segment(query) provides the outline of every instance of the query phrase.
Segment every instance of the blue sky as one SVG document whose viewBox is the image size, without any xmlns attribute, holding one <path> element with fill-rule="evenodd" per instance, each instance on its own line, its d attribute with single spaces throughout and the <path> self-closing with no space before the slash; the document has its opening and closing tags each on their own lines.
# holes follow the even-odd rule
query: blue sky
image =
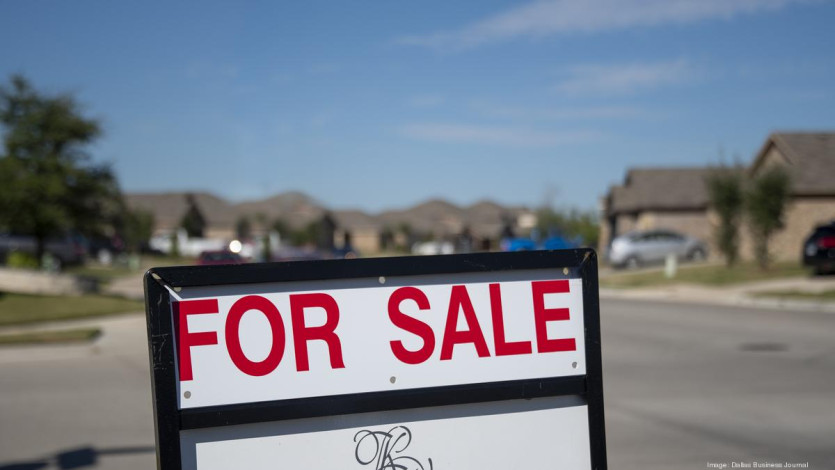
<svg viewBox="0 0 835 470">
<path fill-rule="evenodd" d="M 591 0 L 532 2 L 479 1 L 465 2 L 208 2 L 14 1 L 0 1 L 0 77 L 23 72 L 43 91 L 75 93 L 87 113 L 101 119 L 106 132 L 91 150 L 96 160 L 111 162 L 125 191 L 207 190 L 234 201 L 259 198 L 289 190 L 300 190 L 335 208 L 359 208 L 371 211 L 402 207 L 437 196 L 465 205 L 485 198 L 512 204 L 540 205 L 550 196 L 555 206 L 593 209 L 608 186 L 621 181 L 627 168 L 637 166 L 696 166 L 739 158 L 747 163 L 772 130 L 835 130 L 835 3 L 826 1 L 756 0 Z"/>
</svg>

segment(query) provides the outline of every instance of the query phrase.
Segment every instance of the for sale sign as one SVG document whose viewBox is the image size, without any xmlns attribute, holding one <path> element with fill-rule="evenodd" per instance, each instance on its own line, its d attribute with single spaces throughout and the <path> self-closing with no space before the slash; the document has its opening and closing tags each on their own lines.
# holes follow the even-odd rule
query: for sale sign
<svg viewBox="0 0 835 470">
<path fill-rule="evenodd" d="M 333 261 L 256 265 L 151 269 L 145 279 L 155 404 L 159 466 L 164 469 L 371 468 L 381 469 L 500 468 L 518 465 L 546 468 L 605 468 L 596 267 L 595 253 L 589 250 Z"/>
</svg>

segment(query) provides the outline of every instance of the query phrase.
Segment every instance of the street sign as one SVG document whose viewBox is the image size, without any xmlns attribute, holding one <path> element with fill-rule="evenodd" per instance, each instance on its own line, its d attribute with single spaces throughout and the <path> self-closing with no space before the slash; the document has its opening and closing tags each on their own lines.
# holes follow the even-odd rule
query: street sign
<svg viewBox="0 0 835 470">
<path fill-rule="evenodd" d="M 153 268 L 145 276 L 147 314 L 159 469 L 273 469 L 277 468 L 438 469 L 533 467 L 539 468 L 606 469 L 596 257 L 592 250 L 547 251 L 194 267 Z"/>
</svg>

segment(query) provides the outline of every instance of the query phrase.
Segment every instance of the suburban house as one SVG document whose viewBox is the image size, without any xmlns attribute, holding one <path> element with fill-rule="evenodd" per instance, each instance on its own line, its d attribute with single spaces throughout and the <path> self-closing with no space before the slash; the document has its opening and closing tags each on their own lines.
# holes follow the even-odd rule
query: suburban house
<svg viewBox="0 0 835 470">
<path fill-rule="evenodd" d="M 650 169 L 629 169 L 623 185 L 612 187 L 603 202 L 603 215 L 600 222 L 600 248 L 603 253 L 613 237 L 632 231 L 643 231 L 655 229 L 669 229 L 688 234 L 704 240 L 710 240 L 712 230 L 708 218 L 708 197 L 704 181 L 710 170 L 706 168 L 650 168 Z"/>
<path fill-rule="evenodd" d="M 190 199 L 199 209 L 205 219 L 206 224 L 205 237 L 210 238 L 231 239 L 235 237 L 235 226 L 237 214 L 233 207 L 226 201 L 212 194 L 204 192 L 185 193 L 181 192 L 168 192 L 164 193 L 134 193 L 126 195 L 126 202 L 130 208 L 143 210 L 154 215 L 155 233 L 166 233 L 174 230 L 180 226 L 181 219 L 188 209 Z"/>
<path fill-rule="evenodd" d="M 700 168 L 654 168 L 629 170 L 623 184 L 612 187 L 602 201 L 600 249 L 604 253 L 613 237 L 635 230 L 670 229 L 693 236 L 708 242 L 713 256 L 717 255 L 713 238 L 717 220 L 710 208 L 705 182 L 709 173 L 717 168 L 704 167 Z M 754 178 L 765 169 L 773 165 L 783 166 L 789 174 L 792 182 L 791 196 L 786 212 L 784 229 L 775 235 L 771 242 L 771 254 L 779 260 L 795 260 L 800 256 L 803 239 L 816 225 L 835 220 L 835 133 L 780 133 L 770 135 L 749 166 L 742 170 L 746 179 Z M 744 226 L 741 231 L 741 256 L 746 259 L 753 258 L 752 243 Z"/>
<path fill-rule="evenodd" d="M 835 133 L 775 133 L 769 137 L 755 157 L 748 171 L 749 176 L 753 177 L 773 165 L 783 166 L 788 172 L 792 181 L 792 196 L 785 217 L 785 228 L 775 236 L 771 242 L 771 250 L 778 259 L 796 259 L 800 256 L 803 240 L 816 225 L 835 220 Z M 743 245 L 741 249 L 750 251 L 750 241 L 747 236 L 742 239 Z"/>
<path fill-rule="evenodd" d="M 167 234 L 177 229 L 190 206 L 194 205 L 205 220 L 204 237 L 231 241 L 237 236 L 236 224 L 243 218 L 249 219 L 253 234 L 261 234 L 279 220 L 293 230 L 301 229 L 312 223 L 327 221 L 333 230 L 333 246 L 342 247 L 349 240 L 352 247 L 364 254 L 371 254 L 390 249 L 394 246 L 409 246 L 414 241 L 429 239 L 454 241 L 463 236 L 469 237 L 473 249 L 496 248 L 502 233 L 509 227 L 515 231 L 529 230 L 532 225 L 528 219 L 536 216 L 531 210 L 521 207 L 506 207 L 487 201 L 461 207 L 443 200 L 430 200 L 407 209 L 386 211 L 379 214 L 370 214 L 357 210 L 329 210 L 307 195 L 297 192 L 289 192 L 260 200 L 232 203 L 207 192 L 137 193 L 126 195 L 126 201 L 131 208 L 144 210 L 153 214 L 155 219 L 155 234 Z"/>
</svg>

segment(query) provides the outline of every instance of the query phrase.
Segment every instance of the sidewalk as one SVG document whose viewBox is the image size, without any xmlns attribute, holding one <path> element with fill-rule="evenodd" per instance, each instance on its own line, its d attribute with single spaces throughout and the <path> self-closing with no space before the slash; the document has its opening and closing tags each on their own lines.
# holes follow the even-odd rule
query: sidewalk
<svg viewBox="0 0 835 470">
<path fill-rule="evenodd" d="M 131 353 L 147 351 L 147 339 L 144 312 L 134 312 L 94 318 L 38 323 L 26 325 L 7 326 L 0 328 L 0 335 L 31 332 L 95 327 L 101 329 L 102 334 L 93 341 L 78 343 L 33 344 L 19 344 L 0 347 L 0 364 L 48 360 L 62 360 L 105 355 L 118 356 Z"/>
<path fill-rule="evenodd" d="M 835 289 L 835 276 L 810 278 L 806 277 L 798 277 L 747 283 L 723 287 L 714 287 L 692 284 L 680 284 L 654 287 L 636 288 L 600 288 L 601 299 L 627 299 L 692 303 L 728 306 L 739 306 L 796 310 L 830 312 L 835 313 L 835 302 L 830 302 L 807 299 L 764 297 L 757 297 L 757 293 L 772 291 L 792 291 L 818 293 Z"/>
<path fill-rule="evenodd" d="M 104 287 L 102 293 L 110 295 L 116 295 L 137 300 L 144 300 L 144 292 L 143 277 L 144 273 L 138 273 L 138 274 L 126 276 L 114 279 Z"/>
</svg>

